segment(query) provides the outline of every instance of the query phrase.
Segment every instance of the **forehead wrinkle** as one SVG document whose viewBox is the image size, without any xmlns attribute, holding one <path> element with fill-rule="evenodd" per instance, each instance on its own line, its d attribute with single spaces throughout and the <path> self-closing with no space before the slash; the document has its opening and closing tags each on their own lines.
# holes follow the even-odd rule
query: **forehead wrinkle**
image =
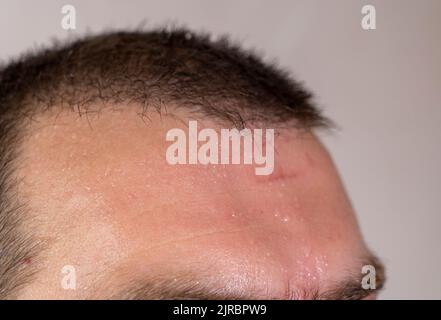
<svg viewBox="0 0 441 320">
<path fill-rule="evenodd" d="M 243 232 L 247 230 L 253 230 L 263 228 L 266 226 L 271 225 L 270 223 L 258 223 L 260 224 L 248 225 L 236 229 L 230 230 L 217 230 L 202 232 L 196 232 L 192 235 L 187 237 L 182 237 L 160 242 L 154 245 L 149 246 L 144 250 L 148 251 L 153 250 L 178 243 L 187 242 L 206 237 L 210 237 L 219 235 L 232 234 Z M 275 231 L 272 232 L 276 233 Z"/>
</svg>

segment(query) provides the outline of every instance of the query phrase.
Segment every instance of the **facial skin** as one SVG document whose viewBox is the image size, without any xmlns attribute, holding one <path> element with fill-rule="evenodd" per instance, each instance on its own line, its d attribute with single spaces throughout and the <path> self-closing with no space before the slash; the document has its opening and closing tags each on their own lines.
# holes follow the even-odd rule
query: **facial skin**
<svg viewBox="0 0 441 320">
<path fill-rule="evenodd" d="M 100 113 L 80 116 L 70 111 L 47 113 L 36 118 L 30 127 L 22 149 L 19 192 L 28 203 L 35 225 L 36 236 L 48 246 L 39 261 L 27 261 L 28 267 L 38 269 L 35 280 L 22 291 L 20 298 L 80 299 L 97 298 L 214 298 L 308 299 L 343 286 L 347 280 L 360 278 L 362 265 L 368 262 L 369 252 L 364 245 L 353 212 L 328 153 L 313 135 L 297 129 L 276 130 L 274 172 L 268 176 L 256 176 L 251 165 L 169 165 L 164 157 L 169 144 L 164 137 L 170 128 L 181 128 L 185 131 L 189 116 L 181 112 L 168 115 L 151 114 L 148 119 L 139 117 L 136 107 L 126 107 L 115 110 L 104 110 Z M 60 284 L 64 276 L 61 272 L 64 265 L 74 266 L 76 273 L 77 286 L 75 290 L 64 290 Z M 212 120 L 199 120 L 199 127 L 229 128 Z"/>
</svg>

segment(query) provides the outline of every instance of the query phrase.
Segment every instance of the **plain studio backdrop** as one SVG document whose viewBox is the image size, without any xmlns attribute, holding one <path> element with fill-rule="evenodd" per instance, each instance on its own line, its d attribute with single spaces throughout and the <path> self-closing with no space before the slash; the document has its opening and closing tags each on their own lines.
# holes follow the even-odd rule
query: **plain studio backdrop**
<svg viewBox="0 0 441 320">
<path fill-rule="evenodd" d="M 64 39 L 71 36 L 110 29 L 134 28 L 144 21 L 146 28 L 168 23 L 174 23 L 195 29 L 208 31 L 216 35 L 227 33 L 247 47 L 256 49 L 271 61 L 275 60 L 315 92 L 318 103 L 339 126 L 339 130 L 331 134 L 322 134 L 322 139 L 331 151 L 356 210 L 365 237 L 373 249 L 386 263 L 388 279 L 386 288 L 380 298 L 390 299 L 427 298 L 441 298 L 441 218 L 439 206 L 441 195 L 441 146 L 441 1 L 419 0 L 360 1 L 356 0 L 246 1 L 121 1 L 14 1 L 0 0 L 0 58 L 4 61 L 18 53 L 49 43 L 54 37 Z M 76 30 L 66 31 L 61 28 L 61 7 L 71 3 L 76 9 Z M 377 29 L 366 31 L 361 28 L 361 8 L 367 4 L 375 5 Z"/>
</svg>

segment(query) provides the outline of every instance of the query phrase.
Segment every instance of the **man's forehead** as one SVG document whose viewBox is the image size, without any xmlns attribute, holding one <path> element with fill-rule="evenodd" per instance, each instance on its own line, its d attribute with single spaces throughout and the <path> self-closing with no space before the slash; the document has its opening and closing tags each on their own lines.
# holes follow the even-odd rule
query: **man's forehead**
<svg viewBox="0 0 441 320">
<path fill-rule="evenodd" d="M 221 273 L 236 275 L 247 270 L 250 275 L 260 271 L 264 277 L 270 274 L 280 279 L 295 278 L 298 282 L 312 279 L 317 282 L 338 265 L 355 263 L 346 259 L 348 255 L 358 256 L 360 238 L 348 208 L 337 202 L 329 201 L 340 186 L 335 181 L 327 155 L 311 134 L 284 134 L 276 138 L 277 155 L 274 176 L 256 177 L 251 168 L 240 165 L 194 165 L 172 166 L 165 161 L 166 144 L 165 133 L 171 127 L 185 127 L 181 119 L 153 114 L 146 124 L 135 112 L 122 114 L 105 113 L 87 118 L 65 113 L 39 120 L 31 130 L 23 148 L 24 160 L 23 171 L 24 183 L 31 187 L 22 186 L 44 221 L 57 226 L 49 227 L 60 251 L 69 252 L 52 256 L 55 264 L 70 264 L 71 260 L 84 267 L 86 273 L 108 268 L 129 268 L 135 273 L 143 273 L 154 265 L 194 266 L 213 263 Z M 334 246 L 341 248 L 331 255 Z M 78 237 L 82 235 L 82 244 L 78 245 Z"/>
<path fill-rule="evenodd" d="M 99 194 L 104 197 L 108 196 L 107 202 L 118 207 L 128 204 L 142 210 L 156 206 L 163 206 L 163 210 L 180 200 L 178 196 L 189 198 L 184 208 L 207 207 L 209 211 L 219 207 L 234 210 L 229 205 L 233 202 L 242 202 L 243 212 L 231 213 L 237 217 L 247 216 L 246 211 L 250 211 L 256 220 L 253 206 L 258 207 L 267 202 L 276 210 L 278 205 L 282 211 L 288 197 L 291 210 L 302 212 L 302 199 L 313 189 L 317 189 L 317 179 L 332 180 L 326 172 L 333 168 L 325 151 L 311 134 L 284 131 L 283 135 L 278 135 L 275 142 L 276 156 L 274 172 L 268 176 L 256 176 L 253 172 L 253 168 L 242 164 L 236 165 L 170 165 L 165 158 L 167 147 L 165 136 L 168 129 L 175 127 L 186 128 L 181 119 L 151 114 L 150 122 L 144 123 L 134 111 L 132 114 L 102 114 L 88 119 L 69 114 L 58 114 L 49 118 L 39 120 L 31 131 L 23 149 L 26 161 L 23 170 L 29 170 L 24 175 L 27 183 L 44 185 L 50 181 L 63 185 L 64 193 L 57 189 L 50 189 L 55 193 L 53 198 Z"/>
</svg>

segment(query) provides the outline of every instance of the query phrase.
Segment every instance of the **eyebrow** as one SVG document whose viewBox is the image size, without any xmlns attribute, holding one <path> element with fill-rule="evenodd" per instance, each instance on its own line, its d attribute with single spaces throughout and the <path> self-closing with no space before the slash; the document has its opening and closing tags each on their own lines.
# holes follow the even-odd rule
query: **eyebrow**
<svg viewBox="0 0 441 320">
<path fill-rule="evenodd" d="M 365 289 L 362 285 L 362 279 L 366 274 L 361 273 L 361 267 L 358 274 L 352 272 L 352 277 L 350 277 L 346 280 L 336 285 L 332 288 L 322 293 L 319 293 L 316 299 L 329 300 L 360 300 L 379 293 L 384 287 L 386 281 L 385 268 L 380 259 L 372 254 L 370 254 L 362 260 L 362 265 L 369 265 L 374 267 L 375 273 L 375 289 Z"/>
<path fill-rule="evenodd" d="M 233 292 L 227 288 L 227 284 L 222 288 L 210 282 L 208 278 L 192 272 L 179 274 L 153 277 L 147 281 L 133 282 L 133 281 L 111 296 L 110 299 L 115 300 L 256 300 L 260 299 L 291 300 L 301 299 L 312 300 L 360 300 L 376 294 L 384 287 L 385 279 L 385 269 L 383 263 L 375 256 L 370 254 L 361 260 L 359 272 L 347 271 L 347 276 L 341 281 L 332 285 L 332 287 L 321 292 L 310 288 L 305 290 L 294 288 L 286 291 L 285 296 L 277 297 L 263 297 L 257 293 L 247 292 Z M 361 273 L 361 265 L 372 265 L 375 269 L 375 289 L 363 289 L 361 279 L 366 275 Z"/>
</svg>

